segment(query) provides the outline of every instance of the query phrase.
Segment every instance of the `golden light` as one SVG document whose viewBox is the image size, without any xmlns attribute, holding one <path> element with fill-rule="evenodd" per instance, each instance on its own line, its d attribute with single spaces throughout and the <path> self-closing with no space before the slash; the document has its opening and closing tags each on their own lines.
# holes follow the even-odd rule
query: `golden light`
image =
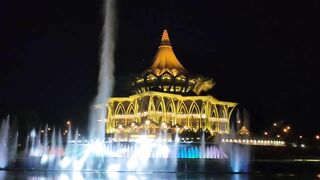
<svg viewBox="0 0 320 180">
<path fill-rule="evenodd" d="M 277 123 L 273 123 L 273 126 L 277 126 Z"/>
<path fill-rule="evenodd" d="M 285 128 L 284 127 L 283 132 L 287 133 L 289 131 Z"/>
<path fill-rule="evenodd" d="M 290 126 L 285 127 L 289 130 L 290 128 Z"/>
<path fill-rule="evenodd" d="M 136 123 L 131 123 L 131 127 L 132 125 L 134 128 L 135 124 Z"/>
<path fill-rule="evenodd" d="M 106 133 L 112 133 L 120 123 L 126 128 L 134 121 L 139 120 L 139 126 L 148 127 L 149 124 L 159 129 L 159 120 L 166 119 L 168 129 L 174 124 L 181 124 L 181 129 L 186 125 L 186 129 L 197 129 L 205 127 L 211 134 L 215 133 L 222 134 L 229 134 L 230 120 L 231 113 L 238 104 L 234 102 L 218 101 L 213 97 L 209 95 L 204 96 L 199 93 L 206 91 L 212 88 L 214 83 L 213 80 L 201 77 L 193 77 L 189 79 L 189 73 L 184 73 L 185 69 L 174 54 L 167 32 L 164 32 L 163 41 L 161 41 L 157 52 L 153 59 L 153 63 L 147 72 L 142 75 L 137 76 L 133 83 L 133 91 L 135 95 L 124 97 L 111 97 L 106 104 L 108 119 L 106 127 Z M 146 132 L 151 134 L 155 133 L 155 130 Z M 159 90 L 153 91 L 154 86 L 159 88 Z M 202 108 L 202 104 L 207 104 L 206 108 Z M 220 111 L 223 111 L 223 116 L 220 116 Z M 239 118 L 238 123 L 244 123 Z M 203 117 L 200 124 L 198 119 Z M 141 106 L 144 111 L 140 112 Z"/>
<path fill-rule="evenodd" d="M 120 130 L 121 129 L 124 127 L 121 125 L 118 126 Z"/>
<path fill-rule="evenodd" d="M 280 135 L 278 133 L 277 138 L 280 138 Z"/>
<path fill-rule="evenodd" d="M 164 121 L 161 125 L 165 127 L 166 125 L 166 123 Z"/>
<path fill-rule="evenodd" d="M 242 122 L 239 120 L 237 120 L 237 123 L 240 124 Z"/>
<path fill-rule="evenodd" d="M 52 129 L 50 128 L 46 129 L 49 131 Z"/>
<path fill-rule="evenodd" d="M 67 121 L 67 123 L 69 126 L 71 122 L 69 121 Z"/>
<path fill-rule="evenodd" d="M 264 132 L 264 135 L 268 135 L 268 132 Z"/>
</svg>

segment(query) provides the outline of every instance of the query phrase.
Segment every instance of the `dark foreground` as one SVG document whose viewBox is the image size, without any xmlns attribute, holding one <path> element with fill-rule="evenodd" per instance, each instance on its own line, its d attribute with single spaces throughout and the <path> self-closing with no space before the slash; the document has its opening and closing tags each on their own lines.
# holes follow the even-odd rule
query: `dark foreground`
<svg viewBox="0 0 320 180">
<path fill-rule="evenodd" d="M 156 180 L 157 179 L 225 179 L 237 180 L 243 179 L 247 180 L 254 179 L 320 179 L 320 159 L 305 159 L 271 160 L 255 160 L 249 162 L 249 172 L 245 173 L 232 173 L 225 171 L 217 171 L 218 169 L 222 170 L 224 166 L 223 163 L 219 165 L 216 161 L 205 160 L 205 169 L 199 169 L 199 160 L 194 159 L 192 160 L 183 160 L 177 163 L 180 164 L 187 164 L 186 171 L 176 171 L 166 172 L 165 170 L 157 171 L 150 171 L 130 172 L 124 171 L 114 172 L 98 171 L 100 172 L 88 171 L 71 171 L 37 170 L 9 169 L 0 171 L 0 179 L 57 179 L 68 180 L 74 179 L 78 180 L 87 179 L 123 179 L 127 180 L 150 179 Z"/>
<path fill-rule="evenodd" d="M 0 171 L 0 179 L 4 179 L 9 180 L 13 179 L 40 180 L 50 179 L 55 180 L 55 179 L 68 180 L 81 180 L 88 179 L 92 180 L 97 179 L 110 179 L 133 180 L 143 180 L 147 179 L 158 180 L 163 180 L 167 179 L 176 180 L 199 180 L 203 179 L 222 180 L 243 180 L 260 179 L 264 180 L 275 179 L 300 179 L 320 179 L 320 174 L 312 173 L 300 173 L 302 172 L 294 173 L 263 173 L 237 174 L 221 174 L 199 173 L 164 173 L 142 172 L 115 172 L 111 173 L 95 172 L 81 172 L 59 171 L 53 171 L 55 172 L 47 171 Z"/>
</svg>

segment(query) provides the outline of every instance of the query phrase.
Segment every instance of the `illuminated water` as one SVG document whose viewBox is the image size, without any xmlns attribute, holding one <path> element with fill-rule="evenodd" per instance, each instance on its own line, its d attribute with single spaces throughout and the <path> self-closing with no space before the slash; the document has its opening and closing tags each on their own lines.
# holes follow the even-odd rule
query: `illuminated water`
<svg viewBox="0 0 320 180">
<path fill-rule="evenodd" d="M 133 180 L 143 180 L 147 179 L 160 180 L 168 179 L 173 180 L 200 180 L 204 179 L 219 180 L 244 180 L 259 179 L 263 180 L 276 179 L 295 179 L 299 180 L 304 179 L 320 179 L 320 174 L 315 173 L 307 174 L 280 173 L 275 173 L 265 174 L 261 173 L 251 174 L 216 174 L 182 173 L 129 173 L 125 172 L 115 173 L 99 173 L 85 172 L 87 173 L 79 172 L 61 172 L 27 171 L 0 171 L 0 179 L 49 179 L 72 180 L 82 180 L 86 179 L 91 180 L 110 179 Z"/>
<path fill-rule="evenodd" d="M 104 23 L 102 35 L 103 39 L 102 40 L 101 54 L 100 61 L 100 69 L 98 83 L 98 90 L 97 95 L 90 109 L 89 126 L 89 130 L 88 128 L 90 134 L 89 138 L 97 140 L 104 140 L 105 134 L 105 127 L 106 111 L 105 104 L 107 100 L 111 95 L 113 89 L 114 79 L 114 60 L 115 38 L 115 10 L 116 10 L 115 6 L 116 0 L 106 0 L 104 8 Z"/>
<path fill-rule="evenodd" d="M 9 162 L 15 159 L 16 157 L 18 138 L 18 133 L 14 131 L 10 131 L 10 127 L 9 116 L 8 118 L 3 120 L 2 123 L 0 130 L 0 168 L 5 168 Z"/>
<path fill-rule="evenodd" d="M 206 161 L 213 160 L 215 166 L 214 170 L 218 172 L 248 172 L 247 164 L 245 164 L 243 158 L 237 155 L 242 153 L 243 157 L 247 157 L 245 149 L 240 149 L 239 145 L 222 145 L 209 143 L 205 143 L 203 134 L 199 143 L 183 143 L 178 141 L 179 137 L 174 142 L 166 142 L 166 134 L 160 135 L 158 139 L 149 139 L 148 136 L 141 135 L 133 142 L 102 141 L 98 139 L 82 140 L 78 139 L 79 135 L 77 130 L 73 130 L 70 125 L 68 130 L 62 134 L 61 130 L 54 128 L 50 129 L 46 125 L 44 130 L 36 129 L 32 129 L 26 139 L 25 148 L 17 154 L 17 134 L 10 130 L 10 126 L 9 119 L 3 121 L 0 132 L 1 136 L 0 157 L 1 168 L 33 170 L 60 170 L 83 171 L 117 172 L 120 171 L 148 171 L 175 172 L 180 171 L 184 172 L 193 171 L 207 171 Z M 193 161 L 184 161 L 189 159 Z"/>
<path fill-rule="evenodd" d="M 26 147 L 30 147 L 18 156 L 16 162 L 12 161 L 9 167 L 14 168 L 18 167 L 25 169 L 71 170 L 123 171 L 135 171 L 158 170 L 172 172 L 177 171 L 177 159 L 198 159 L 227 160 L 228 156 L 220 146 L 216 144 L 193 143 L 163 142 L 163 139 L 152 140 L 147 138 L 146 136 L 142 136 L 134 142 L 115 142 L 111 141 L 107 142 L 95 141 L 84 142 L 77 139 L 78 136 L 77 129 L 73 135 L 70 127 L 65 145 L 62 144 L 62 135 L 54 130 L 53 128 L 49 142 L 49 136 L 47 130 L 41 133 L 35 133 L 36 129 L 31 131 L 29 141 L 27 141 Z"/>
</svg>

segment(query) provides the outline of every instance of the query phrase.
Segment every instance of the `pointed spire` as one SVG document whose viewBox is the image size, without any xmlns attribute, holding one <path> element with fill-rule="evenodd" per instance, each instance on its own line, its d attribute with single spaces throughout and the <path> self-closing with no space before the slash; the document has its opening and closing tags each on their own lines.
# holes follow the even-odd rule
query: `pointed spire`
<svg viewBox="0 0 320 180">
<path fill-rule="evenodd" d="M 162 36 L 161 41 L 170 41 L 168 33 L 166 29 L 163 31 L 163 32 Z"/>
<path fill-rule="evenodd" d="M 172 48 L 167 30 L 164 30 L 162 35 L 160 44 L 157 52 L 154 58 L 154 61 L 151 67 L 152 70 L 157 71 L 154 73 L 159 76 L 165 72 L 170 71 L 168 72 L 172 74 L 175 76 L 181 71 L 185 70 L 185 69 L 179 61 L 175 55 Z"/>
<path fill-rule="evenodd" d="M 171 45 L 168 33 L 166 29 L 163 31 L 163 32 L 160 44 L 160 48 L 162 46 L 171 46 Z"/>
</svg>

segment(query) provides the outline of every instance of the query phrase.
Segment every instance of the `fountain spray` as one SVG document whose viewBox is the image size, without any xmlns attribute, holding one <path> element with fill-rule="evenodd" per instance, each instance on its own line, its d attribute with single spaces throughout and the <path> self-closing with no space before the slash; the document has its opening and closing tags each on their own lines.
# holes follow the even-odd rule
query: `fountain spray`
<svg viewBox="0 0 320 180">
<path fill-rule="evenodd" d="M 106 106 L 107 99 L 111 96 L 114 82 L 114 78 L 113 74 L 114 70 L 114 62 L 115 36 L 115 0 L 106 0 L 104 8 L 104 23 L 102 37 L 102 44 L 100 62 L 100 68 L 98 84 L 98 93 L 96 97 L 90 110 L 89 129 L 89 139 L 94 140 L 104 141 L 105 135 L 106 110 Z"/>
</svg>

